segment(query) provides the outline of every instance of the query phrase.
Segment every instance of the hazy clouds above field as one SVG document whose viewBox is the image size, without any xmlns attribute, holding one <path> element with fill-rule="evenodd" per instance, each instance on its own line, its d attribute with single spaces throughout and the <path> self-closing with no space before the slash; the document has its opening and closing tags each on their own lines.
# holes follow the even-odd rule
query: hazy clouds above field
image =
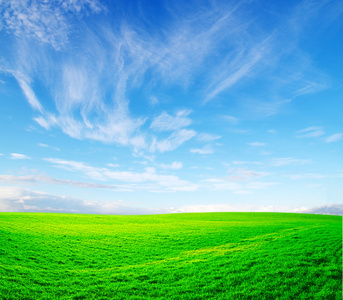
<svg viewBox="0 0 343 300">
<path fill-rule="evenodd" d="M 0 186 L 0 211 L 5 212 L 44 212 L 102 214 L 154 214 L 177 213 L 208 212 L 280 212 L 299 213 L 343 215 L 343 204 L 326 205 L 312 208 L 291 206 L 274 206 L 270 205 L 268 206 L 248 204 L 224 204 L 186 205 L 178 208 L 172 207 L 157 208 L 141 207 L 141 208 L 125 205 L 122 200 L 114 201 L 93 201 L 77 199 L 67 196 L 57 196 L 22 188 L 14 187 L 6 187 Z"/>
<path fill-rule="evenodd" d="M 52 211 L 98 213 L 140 213 L 206 211 L 288 211 L 342 214 L 343 194 L 343 100 L 343 61 L 341 57 L 343 42 L 343 1 L 280 1 L 269 3 L 262 1 L 123 1 L 115 2 L 88 0 L 25 1 L 3 0 L 0 4 L 0 211 Z"/>
</svg>

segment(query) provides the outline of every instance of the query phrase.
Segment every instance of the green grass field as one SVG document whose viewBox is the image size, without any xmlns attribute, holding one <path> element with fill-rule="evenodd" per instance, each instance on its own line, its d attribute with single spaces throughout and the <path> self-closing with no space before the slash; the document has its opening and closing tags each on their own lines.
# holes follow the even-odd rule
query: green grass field
<svg viewBox="0 0 343 300">
<path fill-rule="evenodd" d="M 342 299 L 342 216 L 271 213 L 214 213 L 126 216 L 26 213 L 0 213 L 0 299 L 207 299 Z"/>
</svg>

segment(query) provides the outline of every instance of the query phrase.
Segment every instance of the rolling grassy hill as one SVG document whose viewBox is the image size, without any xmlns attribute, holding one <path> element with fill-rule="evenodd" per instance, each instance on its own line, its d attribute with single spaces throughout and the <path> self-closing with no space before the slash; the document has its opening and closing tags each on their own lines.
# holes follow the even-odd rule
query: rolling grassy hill
<svg viewBox="0 0 343 300">
<path fill-rule="evenodd" d="M 0 213 L 0 299 L 190 299 L 342 299 L 342 217 L 338 216 L 268 213 L 214 213 L 126 216 L 28 213 Z"/>
</svg>

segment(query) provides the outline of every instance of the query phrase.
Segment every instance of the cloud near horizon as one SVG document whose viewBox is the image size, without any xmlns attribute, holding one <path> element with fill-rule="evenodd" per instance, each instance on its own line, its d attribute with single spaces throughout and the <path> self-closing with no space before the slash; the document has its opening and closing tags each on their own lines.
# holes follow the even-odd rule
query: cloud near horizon
<svg viewBox="0 0 343 300">
<path fill-rule="evenodd" d="M 75 213 L 98 214 L 145 214 L 158 213 L 158 210 L 141 209 L 124 205 L 121 200 L 115 201 L 97 201 L 76 199 L 68 196 L 57 196 L 49 194 L 16 187 L 0 186 L 0 212 L 32 212 Z"/>
<path fill-rule="evenodd" d="M 57 196 L 44 193 L 16 187 L 0 186 L 0 212 L 20 212 L 75 213 L 98 214 L 119 214 L 127 215 L 134 214 L 138 215 L 143 214 L 187 213 L 196 212 L 280 212 L 299 213 L 343 215 L 343 204 L 329 204 L 319 207 L 313 208 L 290 206 L 269 206 L 245 204 L 221 204 L 199 205 L 193 205 L 183 206 L 177 209 L 170 207 L 155 209 L 151 209 L 128 206 L 122 200 L 112 201 L 104 201 L 82 200 L 66 196 Z"/>
<path fill-rule="evenodd" d="M 78 172 L 91 179 L 103 182 L 112 182 L 112 185 L 100 185 L 100 187 L 108 187 L 115 186 L 118 190 L 120 186 L 121 189 L 136 190 L 159 191 L 169 192 L 184 191 L 194 191 L 198 189 L 199 185 L 181 179 L 175 175 L 166 175 L 157 173 L 154 167 L 146 167 L 143 172 L 113 171 L 107 168 L 100 168 L 91 166 L 82 162 L 72 161 L 68 161 L 56 158 L 46 158 L 45 161 L 52 163 L 55 167 L 64 169 L 71 172 Z M 168 166 L 162 164 L 162 168 L 177 169 L 181 168 L 182 164 L 175 162 Z"/>
</svg>

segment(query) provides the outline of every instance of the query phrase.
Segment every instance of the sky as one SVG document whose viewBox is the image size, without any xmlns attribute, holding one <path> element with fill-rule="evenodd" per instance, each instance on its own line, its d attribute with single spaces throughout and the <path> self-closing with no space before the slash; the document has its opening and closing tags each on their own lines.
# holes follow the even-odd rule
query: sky
<svg viewBox="0 0 343 300">
<path fill-rule="evenodd" d="M 39 0 L 33 1 L 0 0 L 0 212 L 54 212 L 120 214 L 137 214 L 230 211 L 302 212 L 343 214 L 343 1 L 266 1 L 157 1 Z"/>
</svg>

